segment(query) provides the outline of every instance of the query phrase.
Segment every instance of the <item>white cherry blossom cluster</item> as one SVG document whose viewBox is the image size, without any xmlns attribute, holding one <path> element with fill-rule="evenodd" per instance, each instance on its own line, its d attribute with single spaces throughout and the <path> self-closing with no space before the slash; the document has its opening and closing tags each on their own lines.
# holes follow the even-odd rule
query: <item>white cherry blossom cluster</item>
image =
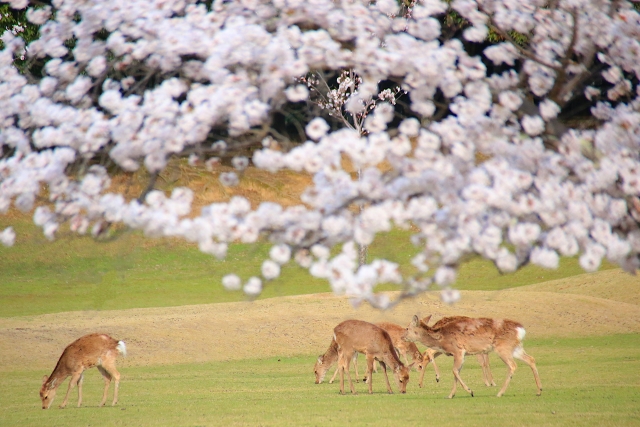
<svg viewBox="0 0 640 427">
<path fill-rule="evenodd" d="M 457 266 L 475 254 L 492 260 L 500 271 L 511 272 L 530 262 L 548 268 L 557 268 L 560 256 L 577 257 L 585 271 L 595 271 L 605 258 L 633 273 L 640 265 L 640 13 L 627 1 L 589 0 L 490 0 L 418 0 L 400 15 L 396 1 L 312 0 L 215 0 L 210 8 L 195 0 L 55 0 L 45 8 L 30 7 L 27 0 L 10 0 L 12 8 L 28 8 L 27 19 L 40 27 L 40 38 L 27 44 L 9 30 L 2 37 L 4 49 L 0 51 L 0 214 L 13 207 L 29 213 L 50 240 L 64 223 L 74 232 L 100 235 L 113 223 L 144 231 L 146 235 L 181 237 L 213 256 L 224 258 L 229 242 L 253 243 L 265 237 L 275 245 L 254 276 L 244 281 L 232 273 L 223 278 L 224 287 L 254 296 L 292 260 L 329 283 L 334 292 L 384 309 L 397 302 L 374 292 L 379 283 L 397 283 L 403 299 L 439 285 L 446 303 L 460 298 L 455 288 Z M 214 169 L 221 157 L 259 137 L 252 165 L 271 171 L 286 169 L 312 174 L 314 182 L 302 195 L 301 205 L 286 208 L 267 200 L 255 208 L 239 196 L 192 213 L 192 190 L 181 188 L 168 195 L 154 189 L 133 200 L 110 191 L 110 174 L 145 168 L 152 177 L 162 172 L 171 158 L 186 157 L 193 166 L 202 158 L 208 170 Z M 312 117 L 300 127 L 307 139 L 292 145 L 281 133 L 270 130 L 275 114 L 291 103 L 313 103 L 308 88 L 299 82 L 323 70 L 342 76 L 332 102 L 354 114 L 373 97 L 379 98 L 362 123 L 364 131 L 326 117 Z M 386 259 L 359 265 L 356 245 L 367 245 L 394 227 L 410 228 L 416 251 L 411 272 Z M 460 40 L 442 31 L 443 15 L 453 9 L 468 22 Z M 400 87 L 409 107 L 400 121 L 390 95 L 379 84 L 385 80 Z M 564 118 L 581 104 L 591 114 L 588 126 Z M 0 243 L 9 246 L 21 238 L 10 227 L 0 232 Z M 23 53 L 30 64 L 42 64 L 33 75 L 15 65 Z M 479 50 L 491 27 L 503 40 Z M 238 185 L 240 178 L 234 171 L 219 175 L 225 185 Z M 232 165 L 240 172 L 250 165 L 248 157 L 236 157 Z M 516 43 L 511 36 L 515 30 L 529 38 L 525 45 Z"/>
</svg>

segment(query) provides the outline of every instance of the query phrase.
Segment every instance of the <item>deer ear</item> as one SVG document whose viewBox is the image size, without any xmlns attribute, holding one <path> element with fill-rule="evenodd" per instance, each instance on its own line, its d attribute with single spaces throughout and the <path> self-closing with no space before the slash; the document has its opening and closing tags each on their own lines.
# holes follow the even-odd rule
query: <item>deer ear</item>
<svg viewBox="0 0 640 427">
<path fill-rule="evenodd" d="M 428 323 L 430 320 L 432 316 L 433 315 L 429 315 L 422 319 L 422 322 L 426 325 L 428 325 Z"/>
<path fill-rule="evenodd" d="M 48 379 L 48 376 L 46 375 L 45 374 L 42 380 L 42 384 L 44 385 Z"/>
<path fill-rule="evenodd" d="M 51 382 L 49 385 L 48 389 L 50 389 L 50 390 L 54 388 L 57 380 L 57 378 L 52 381 Z"/>
<path fill-rule="evenodd" d="M 409 365 L 408 364 L 407 368 L 410 369 L 414 366 L 416 362 L 415 361 L 413 362 Z"/>
<path fill-rule="evenodd" d="M 321 364 L 323 363 L 323 359 L 322 355 L 318 357 L 317 362 L 317 363 Z"/>
<path fill-rule="evenodd" d="M 411 324 L 411 326 L 418 326 L 420 322 L 419 319 L 417 315 L 414 315 Z"/>
</svg>

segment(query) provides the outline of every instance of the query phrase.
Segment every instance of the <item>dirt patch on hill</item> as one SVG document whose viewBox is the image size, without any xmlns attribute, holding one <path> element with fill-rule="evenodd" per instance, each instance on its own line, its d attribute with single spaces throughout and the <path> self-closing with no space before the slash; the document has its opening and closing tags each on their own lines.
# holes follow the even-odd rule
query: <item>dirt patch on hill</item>
<svg viewBox="0 0 640 427">
<path fill-rule="evenodd" d="M 460 303 L 453 306 L 443 305 L 436 294 L 427 294 L 414 300 L 404 302 L 392 310 L 381 312 L 366 306 L 354 309 L 347 300 L 328 294 L 275 298 L 261 301 L 113 311 L 85 311 L 0 319 L 0 371 L 38 368 L 44 371 L 50 370 L 66 345 L 81 335 L 92 332 L 105 332 L 128 343 L 129 357 L 119 363 L 124 366 L 152 365 L 300 355 L 322 353 L 330 343 L 333 327 L 344 319 L 357 318 L 374 322 L 385 321 L 406 325 L 414 313 L 422 316 L 433 314 L 435 319 L 447 315 L 462 315 L 513 318 L 525 324 L 528 337 L 585 336 L 640 332 L 640 286 L 634 277 L 613 270 L 564 280 L 570 285 L 562 285 L 562 281 L 503 291 L 466 291 Z M 609 288 L 618 290 L 607 299 Z"/>
</svg>

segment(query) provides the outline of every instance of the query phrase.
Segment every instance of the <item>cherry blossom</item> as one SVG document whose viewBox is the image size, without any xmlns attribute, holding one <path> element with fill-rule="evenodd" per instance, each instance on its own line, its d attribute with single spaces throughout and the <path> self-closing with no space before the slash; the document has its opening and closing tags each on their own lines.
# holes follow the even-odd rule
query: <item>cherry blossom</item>
<svg viewBox="0 0 640 427">
<path fill-rule="evenodd" d="M 60 0 L 42 8 L 25 0 L 10 0 L 10 7 L 27 10 L 27 20 L 40 26 L 39 37 L 26 45 L 19 33 L 4 32 L 0 54 L 0 214 L 15 208 L 29 213 L 49 240 L 63 229 L 100 238 L 115 225 L 143 231 L 149 237 L 179 237 L 195 245 L 203 252 L 222 259 L 230 243 L 270 241 L 269 257 L 246 282 L 228 271 L 221 284 L 255 298 L 291 259 L 357 305 L 364 301 L 384 309 L 437 285 L 445 302 L 454 303 L 461 295 L 455 290 L 458 266 L 475 254 L 491 260 L 501 272 L 513 272 L 529 263 L 556 269 L 561 256 L 576 256 L 585 271 L 596 271 L 604 258 L 633 273 L 640 265 L 640 15 L 629 1 L 582 0 L 544 3 L 535 0 L 377 1 L 214 1 L 210 7 L 195 1 L 113 0 L 108 3 Z M 313 178 L 297 206 L 284 207 L 267 200 L 254 207 L 242 196 L 192 211 L 193 191 L 179 188 L 169 195 L 154 189 L 155 179 L 179 157 L 229 186 L 239 185 L 249 165 L 269 171 L 292 170 Z M 406 272 L 391 260 L 359 260 L 358 245 L 369 245 L 394 227 L 408 229 L 415 252 Z M 115 194 L 110 181 L 115 174 L 142 170 L 151 178 L 143 195 Z M 443 17 L 453 10 L 469 23 L 460 31 L 450 31 Z M 374 291 L 380 283 L 397 283 L 400 296 L 391 299 Z M 11 226 L 0 233 L 1 244 L 11 246 L 19 238 Z M 525 45 L 514 40 L 514 31 L 528 39 Z M 220 168 L 230 158 L 234 172 Z M 488 42 L 490 32 L 499 42 Z"/>
</svg>

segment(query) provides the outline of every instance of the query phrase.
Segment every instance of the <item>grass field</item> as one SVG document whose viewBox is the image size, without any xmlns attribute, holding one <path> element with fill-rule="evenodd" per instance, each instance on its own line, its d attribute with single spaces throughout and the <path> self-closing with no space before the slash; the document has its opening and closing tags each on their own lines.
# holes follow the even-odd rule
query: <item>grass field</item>
<svg viewBox="0 0 640 427">
<path fill-rule="evenodd" d="M 220 285 L 220 277 L 234 270 L 245 278 L 257 273 L 269 245 L 233 245 L 225 262 L 212 259 L 186 244 L 164 240 L 144 240 L 133 232 L 108 242 L 66 238 L 46 243 L 26 220 L 18 222 L 19 239 L 14 249 L 0 248 L 0 426 L 278 426 L 387 425 L 404 424 L 459 426 L 640 426 L 640 280 L 604 264 L 600 273 L 584 275 L 574 259 L 563 260 L 559 271 L 549 271 L 530 266 L 512 275 L 500 275 L 491 264 L 474 259 L 460 271 L 458 287 L 464 290 L 461 303 L 451 308 L 440 303 L 433 293 L 382 313 L 363 307 L 355 311 L 347 302 L 318 292 L 328 292 L 328 285 L 289 265 L 281 278 L 271 283 L 260 300 L 249 304 L 240 293 L 226 293 Z M 457 314 L 513 317 L 527 325 L 526 350 L 536 358 L 543 386 L 542 397 L 536 397 L 532 373 L 521 363 L 504 397 L 496 398 L 497 388 L 485 388 L 476 358 L 468 358 L 462 375 L 475 392 L 473 399 L 461 389 L 453 400 L 446 399 L 452 385 L 451 358 L 438 358 L 442 381 L 436 384 L 430 371 L 421 390 L 417 385 L 417 374 L 412 375 L 406 395 L 387 395 L 382 374 L 374 374 L 374 395 L 366 394 L 366 384 L 357 384 L 358 396 L 339 396 L 339 384 L 314 385 L 312 368 L 316 357 L 327 348 L 332 326 L 346 317 L 404 322 L 414 313 L 438 316 Z M 67 388 L 64 382 L 50 411 L 42 411 L 37 393 L 43 374 L 49 374 L 65 345 L 89 331 L 107 332 L 127 341 L 130 356 L 117 362 L 122 376 L 119 405 L 97 408 L 103 386 L 96 369 L 85 374 L 83 408 L 76 408 L 77 393 L 73 391 L 67 409 L 57 410 Z M 393 232 L 371 246 L 369 257 L 388 256 L 404 264 L 414 251 L 401 232 Z M 490 356 L 497 385 L 504 381 L 505 367 L 495 355 Z"/>
<path fill-rule="evenodd" d="M 29 219 L 21 218 L 10 223 L 0 215 L 0 231 L 11 223 L 19 235 L 13 248 L 0 247 L 0 301 L 0 317 L 18 316 L 79 310 L 107 310 L 131 308 L 171 306 L 247 300 L 242 293 L 226 292 L 221 285 L 223 275 L 234 272 L 246 280 L 253 275 L 259 275 L 261 262 L 268 257 L 269 244 L 261 243 L 254 245 L 236 244 L 230 246 L 227 257 L 223 260 L 201 253 L 195 245 L 168 239 L 144 239 L 137 233 L 124 233 L 109 241 L 99 242 L 87 237 L 75 238 L 63 233 L 60 238 L 52 242 L 47 241 Z M 513 274 L 503 275 L 488 261 L 475 258 L 462 266 L 456 286 L 462 290 L 499 290 L 573 276 L 583 273 L 576 259 L 563 259 L 559 270 L 547 270 L 531 265 Z M 331 291 L 327 283 L 313 277 L 293 262 L 283 267 L 282 276 L 267 286 L 261 298 L 324 292 Z M 410 268 L 409 260 L 417 252 L 408 239 L 408 232 L 396 231 L 379 237 L 369 249 L 369 259 L 383 258 L 398 262 L 405 269 Z M 601 270 L 611 269 L 615 266 L 605 262 Z M 382 286 L 381 290 L 395 290 L 394 286 Z"/>
<path fill-rule="evenodd" d="M 596 338 L 530 340 L 526 350 L 537 358 L 544 389 L 542 397 L 536 397 L 532 372 L 524 365 L 518 369 L 505 396 L 496 398 L 497 387 L 487 388 L 481 382 L 481 371 L 474 358 L 468 358 L 463 375 L 474 391 L 475 397 L 460 391 L 453 400 L 445 399 L 451 387 L 450 375 L 445 374 L 437 385 L 428 371 L 422 390 L 413 382 L 409 382 L 407 395 L 387 395 L 382 374 L 374 374 L 374 395 L 366 394 L 366 384 L 357 384 L 358 396 L 339 396 L 337 383 L 315 385 L 310 367 L 312 357 L 271 358 L 242 361 L 146 367 L 124 368 L 119 404 L 115 407 L 96 408 L 101 395 L 102 383 L 96 370 L 86 374 L 83 408 L 75 408 L 76 393 L 72 394 L 68 409 L 43 411 L 38 406 L 36 391 L 40 372 L 20 371 L 0 374 L 4 390 L 0 415 L 1 426 L 96 426 L 236 426 L 251 425 L 274 426 L 391 425 L 400 424 L 466 426 L 525 426 L 532 425 L 555 426 L 634 426 L 640 421 L 640 337 L 636 335 L 616 335 Z M 495 378 L 500 381 L 504 378 L 503 364 L 493 355 L 491 359 Z M 438 358 L 443 374 L 452 366 L 449 358 Z"/>
</svg>

